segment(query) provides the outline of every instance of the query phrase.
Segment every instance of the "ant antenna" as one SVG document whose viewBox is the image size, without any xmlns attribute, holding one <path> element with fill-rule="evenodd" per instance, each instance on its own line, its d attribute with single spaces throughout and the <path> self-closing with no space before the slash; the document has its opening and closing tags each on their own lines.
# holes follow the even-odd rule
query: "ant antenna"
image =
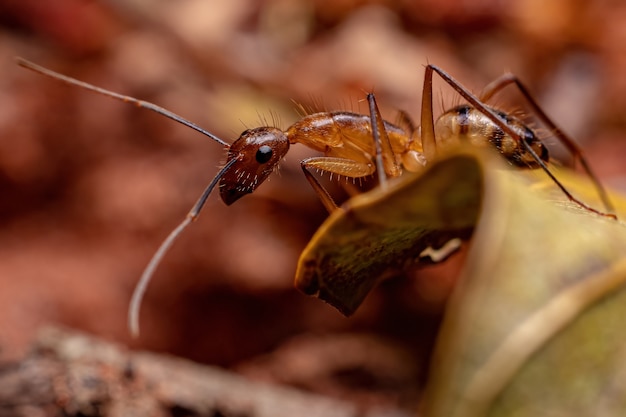
<svg viewBox="0 0 626 417">
<path fill-rule="evenodd" d="M 132 97 L 116 93 L 93 85 L 61 74 L 40 66 L 34 63 L 20 57 L 15 57 L 17 64 L 25 68 L 49 77 L 59 80 L 68 84 L 80 87 L 90 91 L 128 103 L 133 104 L 140 108 L 144 108 L 155 112 L 189 127 L 201 133 L 217 142 L 228 149 L 230 145 L 218 137 L 200 127 L 194 123 L 178 115 L 152 103 L 136 99 Z"/>
<path fill-rule="evenodd" d="M 191 222 L 195 221 L 217 183 L 228 171 L 235 162 L 239 161 L 238 157 L 230 159 L 213 179 L 182 222 L 172 231 L 162 243 L 144 270 L 131 298 L 128 315 L 128 324 L 131 334 L 136 338 L 139 334 L 139 312 L 142 300 L 148 285 L 156 269 L 174 242 Z M 16 62 L 19 66 L 58 80 L 70 85 L 76 86 L 126 103 L 131 103 L 138 107 L 147 109 L 180 123 L 197 131 L 210 138 L 226 148 L 231 146 L 218 137 L 200 127 L 194 123 L 174 113 L 152 103 L 110 91 L 53 71 L 20 57 L 15 57 Z"/>
<path fill-rule="evenodd" d="M 148 285 L 156 269 L 174 242 L 191 222 L 195 221 L 213 189 L 221 178 L 235 162 L 239 161 L 239 158 L 233 158 L 227 162 L 225 166 L 221 169 L 206 188 L 203 193 L 182 222 L 170 233 L 157 250 L 144 270 L 136 286 L 132 295 L 128 313 L 128 327 L 133 337 L 139 336 L 139 313 L 142 300 Z"/>
</svg>

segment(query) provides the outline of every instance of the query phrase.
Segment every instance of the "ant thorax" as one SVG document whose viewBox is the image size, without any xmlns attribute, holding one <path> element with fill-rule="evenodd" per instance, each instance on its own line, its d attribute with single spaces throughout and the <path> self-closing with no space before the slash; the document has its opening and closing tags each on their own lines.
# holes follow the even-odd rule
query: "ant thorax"
<svg viewBox="0 0 626 417">
<path fill-rule="evenodd" d="M 455 107 L 442 114 L 435 123 L 435 135 L 437 139 L 437 146 L 444 150 L 457 146 L 462 143 L 467 143 L 473 146 L 486 148 L 494 147 L 512 164 L 519 167 L 532 168 L 539 168 L 539 164 L 533 156 L 520 141 L 524 140 L 543 161 L 549 161 L 549 155 L 547 149 L 537 137 L 534 131 L 518 118 L 499 110 L 491 108 L 490 109 L 517 134 L 521 140 L 510 136 L 494 123 L 492 119 L 477 109 L 466 103 Z"/>
<path fill-rule="evenodd" d="M 372 166 L 376 153 L 375 143 L 373 139 L 371 116 L 367 115 L 341 111 L 323 112 L 307 115 L 290 126 L 285 132 L 291 143 L 298 143 L 323 153 L 328 157 L 341 158 L 364 163 Z M 425 165 L 426 161 L 422 153 L 421 143 L 414 132 L 391 123 L 384 121 L 384 129 L 389 141 L 392 152 L 407 171 L 417 171 Z"/>
</svg>

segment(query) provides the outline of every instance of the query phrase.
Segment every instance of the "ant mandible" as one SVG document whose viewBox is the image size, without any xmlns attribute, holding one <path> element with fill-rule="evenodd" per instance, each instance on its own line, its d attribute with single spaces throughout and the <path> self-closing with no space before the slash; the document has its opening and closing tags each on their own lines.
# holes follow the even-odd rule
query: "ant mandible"
<svg viewBox="0 0 626 417">
<path fill-rule="evenodd" d="M 139 332 L 139 309 L 148 284 L 160 262 L 175 240 L 190 223 L 196 219 L 209 196 L 218 183 L 221 197 L 225 204 L 230 205 L 245 195 L 253 192 L 273 171 L 288 151 L 291 144 L 300 143 L 325 155 L 301 160 L 303 173 L 328 211 L 332 212 L 338 207 L 328 192 L 310 171 L 317 170 L 349 178 L 360 178 L 377 174 L 380 187 L 386 187 L 387 179 L 401 175 L 403 171 L 418 172 L 438 157 L 438 147 L 446 148 L 452 143 L 466 141 L 478 146 L 494 146 L 513 166 L 543 169 L 570 201 L 593 213 L 615 219 L 614 209 L 603 186 L 591 169 L 577 144 L 552 122 L 518 78 L 511 74 L 506 74 L 487 85 L 481 94 L 477 97 L 441 69 L 433 65 L 426 65 L 423 91 L 420 135 L 408 117 L 401 112 L 403 128 L 383 120 L 373 94 L 367 94 L 369 115 L 346 112 L 321 112 L 305 116 L 284 131 L 275 127 L 264 126 L 246 130 L 231 145 L 216 136 L 182 117 L 154 104 L 106 90 L 47 69 L 21 58 L 15 58 L 20 66 L 73 85 L 156 112 L 204 134 L 228 150 L 227 161 L 210 183 L 185 218 L 164 240 L 144 270 L 132 296 L 128 315 L 130 332 L 136 336 Z M 606 212 L 602 212 L 587 205 L 572 195 L 553 174 L 547 165 L 549 158 L 548 150 L 532 129 L 515 117 L 484 104 L 507 85 L 515 85 L 537 116 L 577 159 L 597 190 Z M 435 122 L 433 115 L 433 73 L 437 74 L 469 103 L 460 105 L 444 112 Z"/>
</svg>

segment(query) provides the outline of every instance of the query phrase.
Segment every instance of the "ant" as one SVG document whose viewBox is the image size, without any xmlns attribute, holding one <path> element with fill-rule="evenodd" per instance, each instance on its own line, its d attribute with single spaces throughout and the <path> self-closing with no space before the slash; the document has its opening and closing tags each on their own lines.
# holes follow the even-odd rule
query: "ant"
<svg viewBox="0 0 626 417">
<path fill-rule="evenodd" d="M 47 69 L 21 58 L 16 58 L 18 65 L 64 82 L 156 112 L 204 134 L 228 150 L 227 161 L 212 180 L 185 218 L 164 240 L 144 270 L 132 296 L 128 315 L 130 332 L 136 336 L 139 331 L 139 308 L 148 284 L 158 265 L 175 240 L 190 223 L 196 219 L 209 196 L 218 183 L 220 195 L 225 204 L 230 205 L 245 195 L 251 193 L 271 174 L 288 151 L 291 144 L 300 143 L 325 155 L 303 159 L 300 164 L 304 174 L 325 207 L 330 213 L 339 207 L 311 171 L 315 170 L 327 172 L 348 178 L 362 178 L 377 174 L 379 186 L 386 187 L 388 178 L 400 176 L 403 171 L 418 172 L 437 158 L 439 145 L 443 150 L 452 144 L 465 141 L 477 146 L 494 146 L 511 164 L 518 167 L 543 169 L 570 201 L 590 212 L 617 220 L 607 193 L 585 159 L 579 146 L 551 121 L 518 78 L 511 74 L 505 74 L 486 86 L 480 95 L 476 96 L 436 65 L 426 65 L 425 70 L 421 117 L 421 133 L 416 129 L 408 116 L 400 112 L 402 127 L 383 120 L 373 93 L 367 94 L 369 115 L 341 111 L 316 113 L 305 116 L 284 131 L 275 127 L 264 126 L 246 130 L 231 145 L 191 122 L 157 105 L 106 90 Z M 592 208 L 576 198 L 561 183 L 548 168 L 549 152 L 534 131 L 516 117 L 484 104 L 507 85 L 515 85 L 537 116 L 569 150 L 592 181 L 607 213 Z M 432 86 L 434 72 L 438 75 L 468 102 L 445 111 L 435 122 L 433 117 Z"/>
</svg>

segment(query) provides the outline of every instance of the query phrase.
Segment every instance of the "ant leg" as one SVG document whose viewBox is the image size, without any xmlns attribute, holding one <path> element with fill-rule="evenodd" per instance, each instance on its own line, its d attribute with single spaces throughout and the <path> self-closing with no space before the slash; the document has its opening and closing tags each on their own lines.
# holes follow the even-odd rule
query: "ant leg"
<svg viewBox="0 0 626 417">
<path fill-rule="evenodd" d="M 512 83 L 515 76 L 512 74 L 508 73 L 504 74 L 491 82 L 486 86 L 483 89 L 478 97 L 481 102 L 485 103 L 491 99 L 495 94 L 503 89 L 508 85 Z"/>
<path fill-rule="evenodd" d="M 437 155 L 435 134 L 434 129 L 433 105 L 432 80 L 432 75 L 434 67 L 435 66 L 428 64 L 425 69 L 424 81 L 422 93 L 421 126 L 421 138 L 423 151 L 427 161 L 431 163 L 434 161 Z"/>
<path fill-rule="evenodd" d="M 368 93 L 367 98 L 369 104 L 372 135 L 376 151 L 375 162 L 376 160 L 376 168 L 378 175 L 379 183 L 382 188 L 386 188 L 387 184 L 387 176 L 396 177 L 400 175 L 401 171 L 399 166 L 395 158 L 391 144 L 385 128 L 383 120 L 378 107 L 373 93 Z"/>
<path fill-rule="evenodd" d="M 396 119 L 396 124 L 401 127 L 412 137 L 417 130 L 417 128 L 414 123 L 411 117 L 407 112 L 403 110 L 399 110 Z"/>
<path fill-rule="evenodd" d="M 434 71 L 460 95 L 479 111 L 485 115 L 505 133 L 520 142 L 537 163 L 555 183 L 559 188 L 572 202 L 589 211 L 607 217 L 617 219 L 614 213 L 604 213 L 592 208 L 573 196 L 554 175 L 545 163 L 536 153 L 528 143 L 524 140 L 503 120 L 490 108 L 443 70 L 433 65 L 426 66 L 424 86 L 425 85 L 424 97 L 430 96 L 430 99 L 423 99 L 422 118 L 422 123 L 430 121 L 431 124 L 426 129 L 422 125 L 422 134 L 424 139 L 425 130 L 427 135 L 432 133 L 432 139 L 434 142 L 434 131 L 432 115 L 432 75 Z M 513 77 L 511 81 L 505 81 L 505 83 L 516 82 L 525 97 L 530 100 L 529 102 L 538 115 L 549 127 L 553 127 L 560 132 L 556 127 L 534 101 L 522 84 Z M 430 103 L 430 117 L 425 116 L 424 111 L 424 102 Z M 500 88 L 491 87 L 490 90 L 495 91 L 499 90 Z M 609 203 L 608 207 L 613 208 Z M 424 150 L 426 153 L 426 148 L 424 145 Z M 576 145 L 574 149 L 578 149 Z M 599 189 L 604 190 L 600 186 Z M 571 139 L 567 138 L 572 143 Z"/>
<path fill-rule="evenodd" d="M 510 84 L 514 84 L 531 107 L 534 112 L 555 136 L 569 151 L 574 157 L 574 161 L 578 160 L 583 169 L 593 183 L 604 206 L 609 213 L 615 213 L 614 208 L 602 184 L 591 168 L 584 156 L 582 151 L 578 144 L 557 126 L 547 115 L 531 95 L 528 90 L 518 77 L 512 74 L 506 74 L 493 81 L 485 87 L 479 99 L 484 102 L 488 100 L 495 94 Z"/>
<path fill-rule="evenodd" d="M 320 199 L 325 208 L 331 213 L 336 210 L 338 206 L 328 192 L 314 175 L 309 171 L 313 169 L 320 170 L 351 178 L 365 177 L 374 173 L 375 168 L 370 164 L 365 163 L 342 158 L 332 157 L 311 157 L 301 161 L 301 167 L 306 178 Z"/>
<path fill-rule="evenodd" d="M 318 196 L 320 200 L 328 212 L 331 213 L 338 209 L 338 206 L 332 197 L 319 181 L 307 168 L 302 160 L 301 167 L 303 172 L 306 178 Z"/>
<path fill-rule="evenodd" d="M 415 143 L 422 144 L 420 136 L 420 129 L 415 124 L 410 115 L 405 111 L 399 110 L 396 119 L 396 123 L 405 133 L 409 137 L 409 141 L 406 143 L 405 150 L 405 154 L 402 155 L 401 160 L 405 170 L 413 172 L 421 172 L 427 161 L 424 156 L 423 152 L 417 153 L 414 149 Z"/>
</svg>

